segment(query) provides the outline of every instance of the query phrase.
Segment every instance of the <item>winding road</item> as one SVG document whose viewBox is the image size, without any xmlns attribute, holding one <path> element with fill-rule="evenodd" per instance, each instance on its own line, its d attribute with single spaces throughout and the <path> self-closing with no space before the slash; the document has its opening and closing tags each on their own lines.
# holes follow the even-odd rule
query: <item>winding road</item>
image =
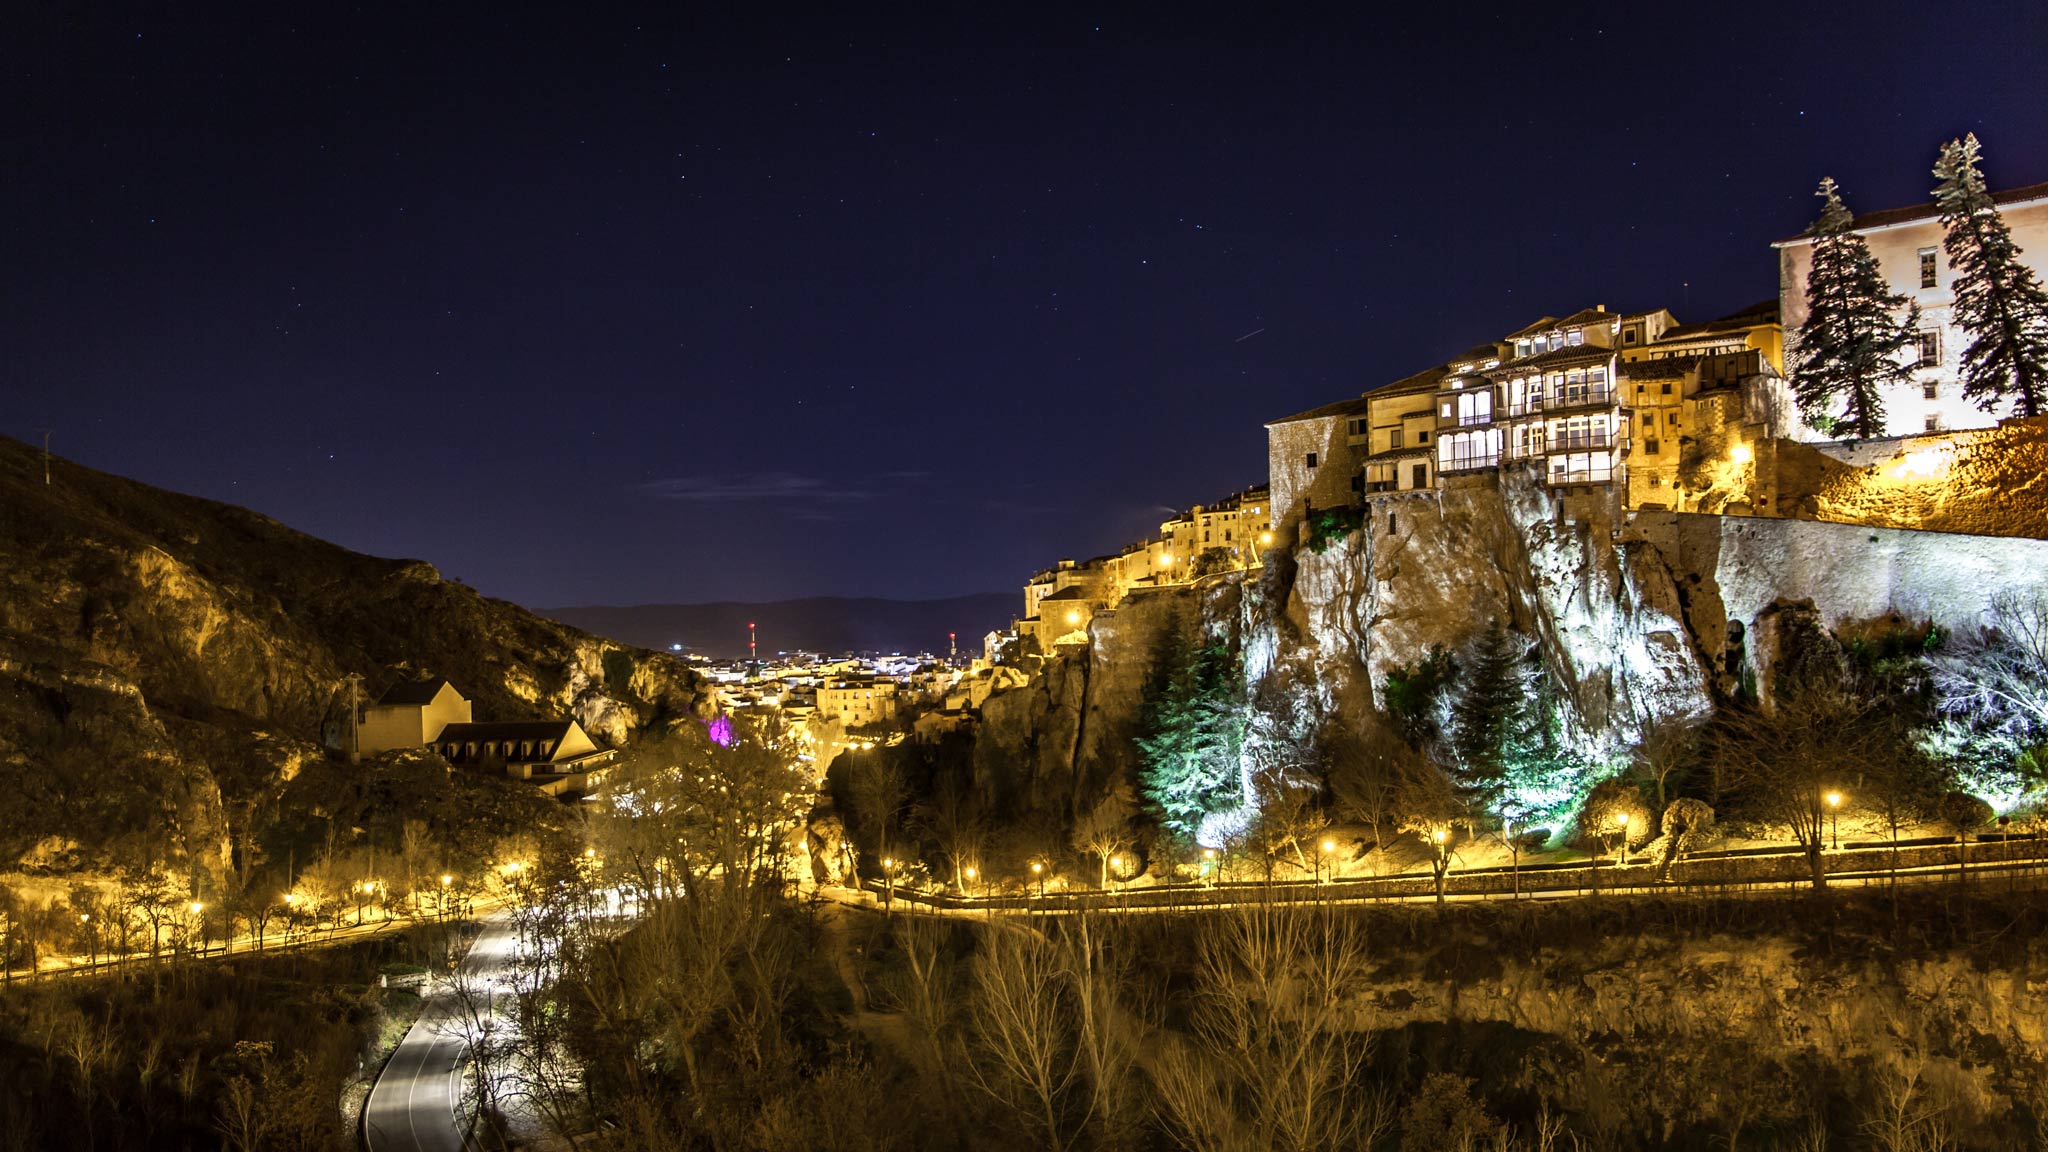
<svg viewBox="0 0 2048 1152">
<path fill-rule="evenodd" d="M 459 1152 L 466 1147 L 466 1126 L 459 1114 L 468 1044 L 463 1009 L 455 992 L 443 983 L 428 997 L 420 1015 L 387 1061 L 366 1102 L 363 1127 L 369 1152 Z M 497 980 L 509 973 L 518 948 L 517 934 L 509 914 L 501 913 L 483 920 L 483 929 L 461 963 L 457 977 L 476 989 L 494 988 Z"/>
</svg>

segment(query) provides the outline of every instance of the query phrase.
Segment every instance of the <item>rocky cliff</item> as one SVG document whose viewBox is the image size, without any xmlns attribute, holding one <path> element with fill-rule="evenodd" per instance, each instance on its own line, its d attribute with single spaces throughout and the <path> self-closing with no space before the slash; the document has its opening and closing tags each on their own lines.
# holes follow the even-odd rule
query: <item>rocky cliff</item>
<svg viewBox="0 0 2048 1152">
<path fill-rule="evenodd" d="M 696 678 L 676 659 L 603 640 L 443 579 L 428 563 L 367 557 L 315 539 L 247 510 L 172 493 L 58 460 L 47 487 L 39 452 L 0 437 L 0 757 L 18 791 L 0 819 L 0 868 L 90 860 L 118 838 L 151 837 L 203 862 L 217 863 L 224 850 L 223 807 L 274 795 L 306 762 L 330 754 L 344 725 L 348 673 L 360 674 L 368 698 L 396 680 L 445 675 L 474 700 L 477 720 L 571 715 L 602 741 L 620 744 L 645 725 L 692 713 L 708 700 Z"/>
<path fill-rule="evenodd" d="M 1255 717 L 1246 756 L 1259 757 L 1262 742 L 1316 723 L 1356 724 L 1383 702 L 1389 672 L 1417 665 L 1436 646 L 1455 651 L 1497 620 L 1537 640 L 1550 676 L 1561 689 L 1563 720 L 1579 749 L 1596 760 L 1618 753 L 1649 719 L 1703 715 L 1769 662 L 1772 614 L 1782 605 L 1809 603 L 1825 627 L 1840 630 L 1882 620 L 1963 629 L 1978 623 L 1991 591 L 2048 584 L 2048 540 L 1684 512 L 1617 515 L 1599 489 L 1560 492 L 1519 471 L 1451 480 L 1445 488 L 1376 499 L 1356 532 L 1275 552 L 1265 573 L 1140 594 L 1095 620 L 1086 652 L 1053 661 L 1028 688 L 989 700 L 977 752 L 983 782 L 1014 781 L 1034 805 L 1054 794 L 1073 812 L 1112 774 L 1130 770 L 1146 685 L 1160 673 L 1155 657 L 1170 632 L 1201 633 L 1239 647 Z"/>
<path fill-rule="evenodd" d="M 1455 650 L 1496 619 L 1540 639 L 1548 669 L 1565 694 L 1567 724 L 1596 756 L 1629 739 L 1646 719 L 1699 715 L 1769 655 L 1746 640 L 1773 604 L 1809 602 L 1830 629 L 1888 617 L 1954 629 L 1977 624 L 1992 590 L 2048 583 L 2048 541 L 1792 520 L 1663 513 L 1616 517 L 1595 497 L 1559 494 L 1528 477 L 1509 474 L 1378 504 L 1362 529 L 1321 552 L 1298 550 L 1285 600 L 1250 628 L 1246 675 L 1254 685 L 1271 676 L 1340 710 L 1369 690 L 1377 702 L 1389 671 L 1412 665 L 1437 644 Z"/>
</svg>

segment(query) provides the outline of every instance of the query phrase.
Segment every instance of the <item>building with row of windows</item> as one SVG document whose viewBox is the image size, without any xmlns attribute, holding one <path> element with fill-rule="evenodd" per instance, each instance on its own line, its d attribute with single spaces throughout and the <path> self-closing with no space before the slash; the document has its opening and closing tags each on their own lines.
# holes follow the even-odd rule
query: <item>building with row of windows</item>
<svg viewBox="0 0 2048 1152">
<path fill-rule="evenodd" d="M 1024 614 L 1014 623 L 1015 634 L 1030 641 L 1040 653 L 1052 653 L 1061 643 L 1085 643 L 1087 628 L 1097 614 L 1114 607 L 1135 590 L 1181 584 L 1219 573 L 1262 567 L 1264 551 L 1273 544 L 1271 502 L 1267 488 L 1254 487 L 1207 505 L 1196 505 L 1161 523 L 1158 535 L 1133 543 L 1118 553 L 1081 561 L 1066 559 L 1034 575 L 1024 588 Z"/>
<path fill-rule="evenodd" d="M 1781 317 L 1795 327 L 1804 318 L 1811 236 L 1779 241 L 1779 297 L 1706 323 L 1683 324 L 1667 309 L 1622 314 L 1598 305 L 1560 318 L 1545 317 L 1431 368 L 1350 398 L 1273 421 L 1268 429 L 1271 521 L 1288 529 L 1319 508 L 1385 506 L 1390 518 L 1397 500 L 1513 470 L 1549 487 L 1564 506 L 1595 499 L 1614 512 L 1661 510 L 1777 515 L 1776 478 L 1760 460 L 1780 441 L 1821 441 L 1820 434 L 1802 424 L 1785 382 L 1787 341 Z M 1952 326 L 1953 287 L 1936 207 L 1927 205 L 1864 215 L 1857 221 L 1891 287 L 1920 309 L 1911 378 L 1885 395 L 1888 434 L 1897 438 L 1992 426 L 2008 412 L 1982 410 L 1962 398 L 1958 372 L 1965 335 Z M 2048 184 L 1995 196 L 2027 263 L 2048 278 Z M 1842 447 L 1816 443 L 1823 453 L 1841 455 Z"/>
</svg>

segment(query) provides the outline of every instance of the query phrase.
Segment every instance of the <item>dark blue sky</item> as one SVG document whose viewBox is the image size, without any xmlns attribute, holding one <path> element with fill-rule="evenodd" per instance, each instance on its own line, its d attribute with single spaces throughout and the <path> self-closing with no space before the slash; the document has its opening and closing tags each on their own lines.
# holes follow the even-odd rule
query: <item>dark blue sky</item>
<svg viewBox="0 0 2048 1152">
<path fill-rule="evenodd" d="M 211 18 L 199 7 L 48 6 L 12 17 L 0 61 L 0 431 L 28 440 L 48 426 L 62 455 L 154 483 L 245 504 L 355 549 L 427 559 L 484 590 L 537 605 L 859 594 L 930 596 L 1010 587 L 1056 556 L 1102 553 L 1154 529 L 1161 513 L 1264 478 L 1264 421 L 1396 378 L 1531 319 L 1597 303 L 1708 319 L 1776 292 L 1772 239 L 1803 227 L 1824 173 L 1862 210 L 1925 200 L 1938 143 L 1974 129 L 1996 186 L 2048 181 L 2048 109 L 2038 75 L 2048 4 L 1975 4 L 1967 26 L 1927 3 L 1765 9 L 1545 5 L 1512 18 L 1448 6 L 1360 6 L 1350 26 L 1244 6 L 1230 18 L 992 6 L 843 6 L 830 16 L 741 4 L 708 16 L 594 7 L 518 16 L 502 5 L 421 5 Z"/>
</svg>

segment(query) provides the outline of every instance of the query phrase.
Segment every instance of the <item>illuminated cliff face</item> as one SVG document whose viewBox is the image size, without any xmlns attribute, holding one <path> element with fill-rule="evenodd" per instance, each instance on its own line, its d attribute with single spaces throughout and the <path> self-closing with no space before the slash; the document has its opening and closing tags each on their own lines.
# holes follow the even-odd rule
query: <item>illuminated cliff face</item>
<svg viewBox="0 0 2048 1152">
<path fill-rule="evenodd" d="M 1500 483 L 1448 489 L 1425 497 L 1377 503 L 1366 529 L 1320 555 L 1302 550 L 1285 606 L 1270 606 L 1246 631 L 1246 669 L 1255 687 L 1268 676 L 1337 715 L 1381 700 L 1388 672 L 1417 664 L 1434 645 L 1458 649 L 1497 619 L 1539 639 L 1546 665 L 1564 691 L 1570 727 L 1586 755 L 1600 757 L 1633 740 L 1643 719 L 1701 715 L 1735 683 L 1725 663 L 1731 630 L 1743 635 L 1773 603 L 1809 601 L 1828 628 L 1895 614 L 1952 628 L 1975 625 L 1991 591 L 2048 581 L 2048 541 L 1926 532 L 1756 517 L 1647 513 L 1618 524 L 1595 505 L 1563 509 L 1551 491 L 1508 475 Z"/>
</svg>

